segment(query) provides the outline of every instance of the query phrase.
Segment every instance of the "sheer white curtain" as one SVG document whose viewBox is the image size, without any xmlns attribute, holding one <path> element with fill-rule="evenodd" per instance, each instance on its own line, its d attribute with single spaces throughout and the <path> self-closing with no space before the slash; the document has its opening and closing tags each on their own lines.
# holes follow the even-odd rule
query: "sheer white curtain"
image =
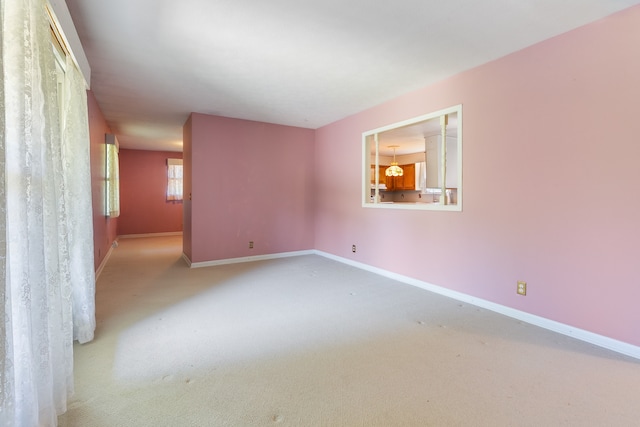
<svg viewBox="0 0 640 427">
<path fill-rule="evenodd" d="M 175 159 L 169 158 L 167 161 L 167 173 L 168 179 L 166 200 L 174 201 L 183 200 L 183 159 Z"/>
<path fill-rule="evenodd" d="M 55 426 L 58 415 L 66 410 L 67 398 L 73 390 L 73 338 L 85 343 L 92 339 L 95 327 L 93 249 L 88 128 L 85 91 L 81 79 L 72 66 L 67 68 L 67 96 L 64 113 L 58 110 L 56 70 L 44 0 L 0 0 L 1 49 L 2 61 L 0 88 L 2 129 L 0 135 L 0 171 L 3 175 L 0 187 L 0 241 L 0 268 L 2 272 L 0 317 L 5 321 L 0 337 L 0 379 L 2 387 L 0 395 L 0 426 Z"/>
<path fill-rule="evenodd" d="M 62 164 L 63 170 L 65 206 L 67 211 L 64 220 L 69 226 L 68 231 L 69 252 L 68 261 L 70 265 L 72 292 L 73 338 L 84 344 L 93 339 L 95 327 L 95 286 L 92 203 L 91 190 L 90 145 L 88 122 L 87 99 L 84 79 L 70 57 L 67 57 L 66 79 L 68 100 L 65 105 L 64 120 L 62 135 Z"/>
</svg>

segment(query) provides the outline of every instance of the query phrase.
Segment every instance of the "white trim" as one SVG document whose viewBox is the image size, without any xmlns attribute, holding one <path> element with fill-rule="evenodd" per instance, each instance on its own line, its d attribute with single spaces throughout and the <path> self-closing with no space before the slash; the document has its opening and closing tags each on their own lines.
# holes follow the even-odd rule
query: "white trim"
<svg viewBox="0 0 640 427">
<path fill-rule="evenodd" d="M 433 112 L 429 113 L 405 120 L 394 123 L 371 130 L 363 133 L 364 136 L 372 135 L 394 129 L 411 125 L 420 122 L 432 119 L 444 115 L 461 112 L 462 107 L 462 103 L 454 106 L 449 107 Z"/>
<path fill-rule="evenodd" d="M 191 268 L 192 264 L 192 263 L 188 256 L 183 252 L 182 255 L 183 260 L 186 262 L 188 267 Z"/>
<path fill-rule="evenodd" d="M 348 265 L 364 270 L 450 298 L 479 307 L 558 333 L 640 360 L 640 347 L 568 325 L 538 316 L 466 294 L 435 285 L 413 278 L 395 273 L 366 264 L 317 250 L 300 251 L 210 261 L 193 263 L 184 252 L 182 257 L 190 268 L 196 268 L 280 258 L 314 254 Z"/>
<path fill-rule="evenodd" d="M 316 254 L 316 250 L 305 250 L 301 251 L 278 253 L 244 257 L 198 262 L 191 262 L 183 253 L 183 257 L 188 263 L 190 268 L 195 268 L 206 267 L 230 264 L 249 262 L 297 256 Z"/>
<path fill-rule="evenodd" d="M 416 202 L 412 203 L 390 202 L 380 202 L 376 203 L 366 202 L 362 204 L 362 208 L 390 209 L 403 210 L 413 210 L 436 211 L 442 211 L 461 212 L 462 209 L 461 205 L 442 205 L 438 203 L 430 203 Z"/>
<path fill-rule="evenodd" d="M 64 0 L 49 0 L 50 9 L 53 13 L 51 14 L 56 22 L 55 24 L 70 51 L 70 55 L 83 76 L 86 84 L 86 88 L 90 90 L 91 76 L 91 69 L 72 19 L 68 8 Z"/>
<path fill-rule="evenodd" d="M 463 148 L 462 130 L 463 120 L 463 104 L 456 105 L 409 119 L 370 130 L 362 133 L 362 193 L 361 206 L 364 208 L 414 210 L 429 211 L 445 211 L 462 212 L 463 174 L 462 154 Z M 384 132 L 440 117 L 456 113 L 457 119 L 457 132 L 455 138 L 456 143 L 457 181 L 456 203 L 447 205 L 439 203 L 431 203 L 415 202 L 411 203 L 383 202 L 379 199 L 379 166 L 380 151 L 378 135 Z M 375 164 L 371 163 L 371 147 L 367 140 L 372 135 L 375 146 Z M 371 181 L 370 170 L 373 165 L 375 177 L 374 181 L 377 185 L 374 190 L 373 201 L 371 195 Z M 446 149 L 442 149 L 442 156 L 441 161 L 445 163 L 440 166 L 441 174 L 446 170 Z M 441 177 L 442 182 L 441 195 L 446 187 L 446 181 Z M 444 137 L 441 143 L 446 146 L 446 133 L 441 133 Z"/>
<path fill-rule="evenodd" d="M 113 251 L 114 247 L 117 247 L 117 237 L 111 244 L 107 253 L 103 259 L 95 272 L 95 281 L 97 282 L 100 275 L 107 263 L 107 262 L 111 255 Z"/>
<path fill-rule="evenodd" d="M 172 236 L 176 236 L 181 235 L 184 233 L 181 231 L 177 232 L 166 232 L 152 233 L 134 234 L 122 235 L 118 235 L 118 238 L 136 238 L 153 237 Z"/>
<path fill-rule="evenodd" d="M 538 316 L 466 294 L 448 289 L 409 277 L 405 276 L 345 258 L 324 252 L 315 250 L 315 254 L 398 281 L 460 301 L 468 303 L 524 322 L 592 344 L 619 353 L 635 358 L 640 360 L 640 347 L 568 325 Z"/>
</svg>

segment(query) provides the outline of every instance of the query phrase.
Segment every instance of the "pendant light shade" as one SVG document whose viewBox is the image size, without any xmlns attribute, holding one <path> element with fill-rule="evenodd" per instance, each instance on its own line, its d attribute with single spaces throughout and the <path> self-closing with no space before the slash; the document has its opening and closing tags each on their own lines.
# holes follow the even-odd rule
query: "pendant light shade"
<svg viewBox="0 0 640 427">
<path fill-rule="evenodd" d="M 396 160 L 395 150 L 399 146 L 395 145 L 393 146 L 389 146 L 389 148 L 392 148 L 394 153 L 393 160 L 393 161 L 389 167 L 385 170 L 385 175 L 393 177 L 398 176 L 403 176 L 403 170 L 402 168 L 398 166 L 398 162 Z"/>
</svg>

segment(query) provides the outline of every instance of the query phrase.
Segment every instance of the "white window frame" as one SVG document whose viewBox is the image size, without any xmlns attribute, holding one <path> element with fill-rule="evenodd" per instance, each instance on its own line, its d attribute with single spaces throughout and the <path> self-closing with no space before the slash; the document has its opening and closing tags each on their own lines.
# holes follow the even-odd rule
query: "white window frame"
<svg viewBox="0 0 640 427">
<path fill-rule="evenodd" d="M 419 210 L 436 211 L 462 211 L 463 190 L 462 192 L 462 167 L 463 152 L 462 147 L 462 104 L 454 106 L 364 132 L 362 136 L 362 206 L 366 208 Z M 381 188 L 379 176 L 381 161 L 380 148 L 386 132 L 392 131 L 402 128 L 411 128 L 419 123 L 440 119 L 442 136 L 439 149 L 438 170 L 438 187 L 424 188 L 419 191 L 419 201 L 410 203 L 389 201 L 384 199 L 385 190 Z M 456 183 L 455 192 L 455 202 L 451 203 L 447 195 L 451 194 L 451 189 L 446 187 L 447 179 L 447 163 L 455 159 L 455 176 L 451 176 Z M 447 117 L 455 117 L 455 135 L 448 139 L 446 132 L 449 125 L 447 121 Z M 447 159 L 447 142 L 453 139 L 455 155 Z"/>
<path fill-rule="evenodd" d="M 105 137 L 105 216 L 113 218 L 119 217 L 120 213 L 120 198 L 119 165 L 119 144 L 116 136 L 112 134 L 106 134 Z"/>
<path fill-rule="evenodd" d="M 167 182 L 166 201 L 183 201 L 183 159 L 169 158 L 167 160 Z"/>
</svg>

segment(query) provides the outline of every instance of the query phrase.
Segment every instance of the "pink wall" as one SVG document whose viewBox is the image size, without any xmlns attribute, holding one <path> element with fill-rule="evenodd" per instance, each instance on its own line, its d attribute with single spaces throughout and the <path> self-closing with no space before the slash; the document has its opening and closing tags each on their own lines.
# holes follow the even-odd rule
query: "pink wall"
<svg viewBox="0 0 640 427">
<path fill-rule="evenodd" d="M 415 278 L 636 345 L 640 345 L 640 268 L 637 245 L 640 240 L 640 166 L 640 120 L 636 117 L 640 109 L 640 7 L 634 7 L 603 20 L 578 29 L 317 130 L 316 137 L 315 248 Z M 463 104 L 463 158 L 464 204 L 462 213 L 364 209 L 361 205 L 361 132 L 459 103 Z M 516 295 L 516 280 L 528 281 L 528 296 Z M 358 253 L 351 253 L 351 244 L 358 244 Z"/>
<path fill-rule="evenodd" d="M 185 125 L 185 173 L 191 172 L 192 181 L 185 188 L 190 187 L 193 199 L 187 207 L 191 212 L 189 246 L 184 252 L 195 262 L 313 249 L 313 215 L 314 207 L 313 178 L 314 130 L 193 113 Z M 248 241 L 254 241 L 254 248 L 249 250 Z"/>
<path fill-rule="evenodd" d="M 190 115 L 183 127 L 183 191 L 184 195 L 183 206 L 183 253 L 188 259 L 193 260 L 192 247 L 192 204 L 191 200 L 192 188 L 192 139 L 191 135 L 192 125 L 192 115 Z"/>
<path fill-rule="evenodd" d="M 104 153 L 105 134 L 112 132 L 106 122 L 102 112 L 92 92 L 87 90 L 90 142 L 90 151 L 93 213 L 94 255 L 94 268 L 97 269 L 107 253 L 112 243 L 116 239 L 117 219 L 108 218 L 104 216 L 104 164 L 105 160 Z"/>
<path fill-rule="evenodd" d="M 182 231 L 182 216 L 183 205 L 182 201 L 166 201 L 167 177 L 167 158 L 182 158 L 182 153 L 178 152 L 152 151 L 121 149 L 119 153 L 121 213 L 118 219 L 118 235 L 124 235 Z"/>
</svg>

